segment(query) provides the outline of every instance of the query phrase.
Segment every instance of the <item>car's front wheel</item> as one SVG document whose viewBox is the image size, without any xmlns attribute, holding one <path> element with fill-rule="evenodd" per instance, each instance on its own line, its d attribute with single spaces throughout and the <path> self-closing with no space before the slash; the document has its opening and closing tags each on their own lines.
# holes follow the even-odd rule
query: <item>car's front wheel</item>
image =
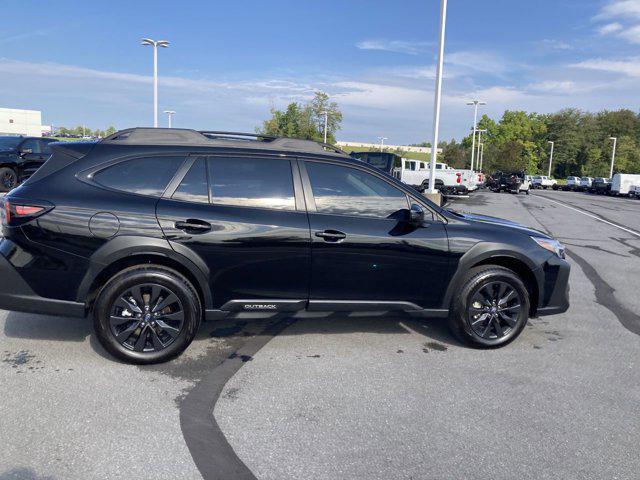
<svg viewBox="0 0 640 480">
<path fill-rule="evenodd" d="M 503 346 L 515 339 L 522 331 L 527 323 L 530 305 L 529 294 L 521 278 L 511 270 L 497 265 L 484 265 L 470 270 L 463 280 L 460 288 L 454 298 L 449 319 L 450 328 L 457 338 L 470 345 L 486 348 Z"/>
<path fill-rule="evenodd" d="M 199 298 L 192 284 L 181 274 L 171 269 L 156 265 L 141 265 L 124 270 L 110 279 L 98 295 L 93 308 L 94 327 L 97 337 L 106 350 L 116 357 L 127 362 L 139 364 L 161 363 L 175 357 L 182 353 L 192 341 L 200 324 L 201 310 Z"/>
</svg>

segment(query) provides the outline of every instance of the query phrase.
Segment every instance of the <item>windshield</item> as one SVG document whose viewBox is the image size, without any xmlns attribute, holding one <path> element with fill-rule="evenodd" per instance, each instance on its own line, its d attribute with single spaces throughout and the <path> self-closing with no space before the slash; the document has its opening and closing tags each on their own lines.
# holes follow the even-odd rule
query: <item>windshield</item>
<svg viewBox="0 0 640 480">
<path fill-rule="evenodd" d="M 0 137 L 0 151 L 5 150 L 12 150 L 16 148 L 23 138 L 19 137 Z"/>
</svg>

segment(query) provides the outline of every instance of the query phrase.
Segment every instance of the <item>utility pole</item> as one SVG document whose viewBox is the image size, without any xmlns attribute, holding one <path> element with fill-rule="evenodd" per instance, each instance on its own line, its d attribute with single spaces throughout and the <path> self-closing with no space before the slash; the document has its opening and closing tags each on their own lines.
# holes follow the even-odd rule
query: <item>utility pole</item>
<svg viewBox="0 0 640 480">
<path fill-rule="evenodd" d="M 447 4 L 447 0 L 441 0 L 439 31 L 439 45 L 434 100 L 433 131 L 433 138 L 430 159 L 430 168 L 429 185 L 428 194 L 436 194 L 435 183 L 435 171 L 437 156 L 439 129 L 441 102 L 441 96 L 443 69 L 443 63 L 445 39 Z"/>
<path fill-rule="evenodd" d="M 477 168 L 479 167 L 480 163 L 479 164 L 480 154 L 480 145 L 482 142 L 482 133 L 486 133 L 488 129 L 477 129 L 478 137 L 478 145 L 476 155 L 476 160 L 475 164 Z"/>
<path fill-rule="evenodd" d="M 382 153 L 384 146 L 384 141 L 389 138 L 381 136 L 377 138 L 380 140 L 380 150 Z"/>
<path fill-rule="evenodd" d="M 612 160 L 611 161 L 610 173 L 609 178 L 612 179 L 613 175 L 614 166 L 616 150 L 617 142 L 617 137 L 610 137 L 610 140 L 614 140 L 613 141 Z"/>
<path fill-rule="evenodd" d="M 323 113 L 324 113 L 324 141 L 325 145 L 327 143 L 328 121 L 328 111 L 324 111 Z"/>
<path fill-rule="evenodd" d="M 480 143 L 479 146 L 480 144 L 479 170 L 481 173 L 483 170 L 483 157 L 484 143 Z"/>
<path fill-rule="evenodd" d="M 551 146 L 550 154 L 549 167 L 548 172 L 548 176 L 551 177 L 552 165 L 553 159 L 554 145 L 554 141 L 548 141 L 548 142 Z"/>
</svg>

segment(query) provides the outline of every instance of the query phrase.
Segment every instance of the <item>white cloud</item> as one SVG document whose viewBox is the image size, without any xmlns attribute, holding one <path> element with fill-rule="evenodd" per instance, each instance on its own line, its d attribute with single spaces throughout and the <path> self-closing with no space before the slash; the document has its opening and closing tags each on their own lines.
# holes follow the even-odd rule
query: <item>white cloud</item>
<svg viewBox="0 0 640 480">
<path fill-rule="evenodd" d="M 602 35 L 606 35 L 618 32 L 623 29 L 623 27 L 620 23 L 616 22 L 612 22 L 614 23 L 609 23 L 602 26 L 598 28 L 598 33 Z"/>
<path fill-rule="evenodd" d="M 622 74 L 631 77 L 640 77 L 640 57 L 634 57 L 632 58 L 614 60 L 599 58 L 590 59 L 570 65 L 572 67 L 604 72 L 615 74 L 617 75 Z"/>
<path fill-rule="evenodd" d="M 621 17 L 635 17 L 640 19 L 640 0 L 614 0 L 605 5 L 593 19 L 599 20 Z"/>
<path fill-rule="evenodd" d="M 544 92 L 560 94 L 567 93 L 571 93 L 575 91 L 577 87 L 576 82 L 568 80 L 564 81 L 545 80 L 540 82 L 534 83 L 528 85 L 528 89 L 539 92 Z"/>
<path fill-rule="evenodd" d="M 408 54 L 413 55 L 417 55 L 425 51 L 425 49 L 431 44 L 428 42 L 397 40 L 375 39 L 370 40 L 365 40 L 357 43 L 356 48 L 363 50 L 374 50 Z"/>
<path fill-rule="evenodd" d="M 564 41 L 552 39 L 544 39 L 538 43 L 546 49 L 564 51 L 573 49 L 573 47 L 568 43 Z"/>
<path fill-rule="evenodd" d="M 627 40 L 632 43 L 636 44 L 640 44 L 640 25 L 637 25 L 620 32 L 619 36 Z"/>
</svg>

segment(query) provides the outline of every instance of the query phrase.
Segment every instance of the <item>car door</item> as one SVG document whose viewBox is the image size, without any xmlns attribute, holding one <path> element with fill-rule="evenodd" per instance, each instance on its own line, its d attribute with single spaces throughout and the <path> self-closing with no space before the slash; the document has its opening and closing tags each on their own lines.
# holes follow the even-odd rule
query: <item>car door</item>
<svg viewBox="0 0 640 480">
<path fill-rule="evenodd" d="M 169 187 L 157 205 L 157 216 L 164 233 L 176 251 L 203 262 L 208 272 L 214 307 L 227 310 L 242 309 L 262 309 L 285 310 L 303 308 L 308 298 L 310 262 L 310 233 L 297 166 L 293 167 L 289 159 L 280 157 L 240 156 L 221 155 L 205 157 L 191 157 Z M 292 167 L 296 169 L 295 183 Z"/>
<path fill-rule="evenodd" d="M 351 309 L 385 306 L 393 308 L 393 302 L 406 302 L 425 308 L 438 308 L 449 278 L 449 258 L 448 241 L 444 224 L 423 204 L 427 218 L 422 226 L 414 226 L 405 221 L 411 199 L 383 176 L 353 165 L 305 160 L 300 163 L 312 237 L 310 307 L 321 306 L 337 308 L 345 304 Z M 405 309 L 406 305 L 398 304 L 398 308 Z"/>
<path fill-rule="evenodd" d="M 43 145 L 40 139 L 34 138 L 28 138 L 23 141 L 18 150 L 20 157 L 20 166 L 22 175 L 29 175 L 36 171 L 41 166 L 45 159 L 45 155 L 43 151 Z"/>
</svg>

